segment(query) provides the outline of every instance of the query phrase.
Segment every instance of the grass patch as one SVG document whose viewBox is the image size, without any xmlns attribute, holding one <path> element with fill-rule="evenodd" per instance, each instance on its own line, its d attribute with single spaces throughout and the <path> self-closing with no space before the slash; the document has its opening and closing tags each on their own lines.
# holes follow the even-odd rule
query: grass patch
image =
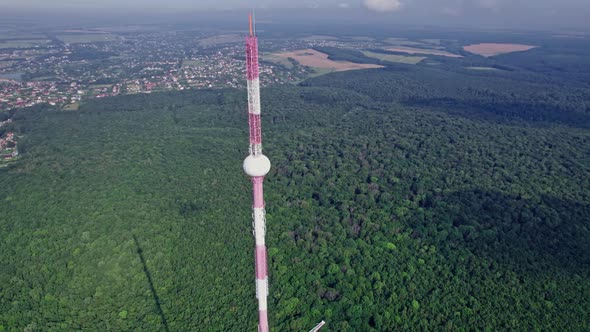
<svg viewBox="0 0 590 332">
<path fill-rule="evenodd" d="M 311 77 L 315 77 L 323 75 L 337 71 L 333 68 L 325 68 L 315 67 L 311 67 L 313 71 L 314 72 L 309 75 Z"/>
<path fill-rule="evenodd" d="M 434 49 L 433 46 L 426 48 L 415 48 L 404 46 L 399 46 L 395 47 L 389 47 L 385 50 L 392 52 L 404 53 L 414 55 L 430 55 L 443 56 L 457 58 L 462 58 L 463 56 L 456 54 L 451 53 L 439 48 Z"/>
<path fill-rule="evenodd" d="M 41 77 L 36 77 L 31 80 L 33 81 L 51 81 L 56 80 L 56 77 L 54 76 L 39 76 Z"/>
<path fill-rule="evenodd" d="M 474 70 L 485 71 L 498 71 L 499 69 L 491 67 L 483 67 L 473 66 L 471 67 L 466 67 L 466 69 Z"/>
<path fill-rule="evenodd" d="M 373 68 L 382 68 L 383 66 L 372 64 L 357 63 L 346 61 L 335 61 L 328 58 L 328 54 L 323 53 L 313 49 L 303 49 L 294 51 L 277 54 L 277 55 L 286 59 L 292 58 L 302 65 L 314 68 L 320 68 L 333 69 L 336 71 L 342 71 Z"/>
<path fill-rule="evenodd" d="M 424 43 L 419 41 L 408 40 L 407 38 L 396 38 L 390 37 L 392 38 L 387 38 L 383 41 L 386 43 L 394 45 L 414 46 L 419 46 L 424 45 Z"/>
<path fill-rule="evenodd" d="M 267 54 L 262 56 L 262 60 L 265 61 L 271 62 L 275 64 L 280 65 L 288 69 L 292 69 L 294 66 L 292 62 L 287 58 L 274 54 Z"/>
<path fill-rule="evenodd" d="M 362 52 L 365 56 L 385 61 L 398 63 L 411 64 L 415 65 L 428 57 L 421 56 L 406 56 L 390 54 L 378 53 L 367 51 Z"/>
<path fill-rule="evenodd" d="M 76 111 L 78 110 L 80 106 L 79 103 L 72 103 L 64 106 L 63 109 L 65 111 Z"/>
<path fill-rule="evenodd" d="M 435 45 L 440 45 L 441 41 L 440 39 L 421 39 L 420 41 L 424 43 Z"/>
<path fill-rule="evenodd" d="M 94 89 L 111 88 L 112 86 L 112 84 L 94 84 L 89 86 L 89 89 Z"/>
</svg>

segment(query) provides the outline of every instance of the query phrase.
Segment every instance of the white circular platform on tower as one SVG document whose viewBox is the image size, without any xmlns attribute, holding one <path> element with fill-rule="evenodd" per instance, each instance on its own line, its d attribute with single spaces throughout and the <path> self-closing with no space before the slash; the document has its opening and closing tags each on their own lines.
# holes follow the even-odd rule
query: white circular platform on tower
<svg viewBox="0 0 590 332">
<path fill-rule="evenodd" d="M 270 160 L 264 155 L 254 156 L 250 155 L 244 160 L 243 164 L 243 168 L 246 174 L 252 177 L 256 177 L 265 176 L 270 171 L 271 165 Z"/>
</svg>

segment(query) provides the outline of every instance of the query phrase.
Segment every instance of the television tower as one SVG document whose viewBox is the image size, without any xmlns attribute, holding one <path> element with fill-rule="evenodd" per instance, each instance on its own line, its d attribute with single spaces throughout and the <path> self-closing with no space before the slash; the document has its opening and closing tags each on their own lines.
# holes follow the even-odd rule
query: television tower
<svg viewBox="0 0 590 332">
<path fill-rule="evenodd" d="M 258 315 L 259 321 L 258 332 L 269 332 L 267 308 L 268 285 L 267 262 L 267 256 L 265 242 L 266 221 L 263 194 L 263 184 L 264 176 L 269 172 L 271 165 L 270 161 L 262 152 L 262 144 L 260 113 L 260 95 L 259 78 L 258 47 L 251 13 L 249 19 L 249 34 L 246 38 L 247 89 L 248 95 L 249 135 L 250 140 L 249 155 L 243 162 L 243 168 L 246 174 L 251 177 L 253 188 L 253 232 L 256 244 L 255 253 L 256 295 L 258 302 Z"/>
<path fill-rule="evenodd" d="M 256 295 L 258 301 L 258 332 L 269 332 L 267 304 L 268 288 L 267 255 L 265 241 L 266 224 L 265 213 L 265 206 L 263 196 L 263 181 L 265 176 L 269 171 L 271 167 L 270 161 L 262 152 L 261 120 L 259 73 L 257 38 L 252 14 L 249 14 L 249 34 L 246 38 L 247 89 L 248 93 L 249 135 L 250 140 L 249 149 L 249 156 L 243 161 L 243 168 L 246 174 L 251 177 L 253 188 L 253 232 L 256 244 L 255 253 Z M 326 322 L 322 321 L 309 332 L 318 332 Z"/>
</svg>

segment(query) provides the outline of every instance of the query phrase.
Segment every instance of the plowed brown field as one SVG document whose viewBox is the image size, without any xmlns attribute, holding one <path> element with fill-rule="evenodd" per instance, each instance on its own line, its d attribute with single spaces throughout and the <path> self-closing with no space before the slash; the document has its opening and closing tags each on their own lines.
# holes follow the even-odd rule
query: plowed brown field
<svg viewBox="0 0 590 332">
<path fill-rule="evenodd" d="M 538 47 L 538 46 L 519 44 L 512 44 L 490 43 L 479 43 L 481 44 L 476 44 L 465 46 L 464 50 L 472 53 L 481 55 L 487 57 L 508 53 L 526 51 Z"/>
</svg>

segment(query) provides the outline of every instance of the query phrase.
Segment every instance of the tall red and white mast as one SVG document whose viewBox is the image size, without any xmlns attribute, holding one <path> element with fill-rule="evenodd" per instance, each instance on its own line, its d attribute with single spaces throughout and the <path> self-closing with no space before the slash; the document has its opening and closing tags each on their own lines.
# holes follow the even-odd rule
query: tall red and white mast
<svg viewBox="0 0 590 332">
<path fill-rule="evenodd" d="M 262 152 L 262 137 L 261 133 L 260 108 L 259 68 L 258 59 L 258 47 L 253 24 L 252 15 L 249 14 L 249 35 L 246 40 L 247 85 L 248 95 L 249 135 L 250 139 L 249 156 L 244 160 L 243 167 L 246 174 L 251 177 L 253 188 L 253 224 L 256 247 L 255 254 L 256 296 L 258 300 L 258 315 L 259 319 L 258 332 L 269 332 L 267 308 L 268 285 L 267 260 L 265 241 L 266 222 L 265 217 L 265 206 L 263 196 L 263 183 L 264 177 L 269 171 L 271 166 L 270 161 Z"/>
</svg>

